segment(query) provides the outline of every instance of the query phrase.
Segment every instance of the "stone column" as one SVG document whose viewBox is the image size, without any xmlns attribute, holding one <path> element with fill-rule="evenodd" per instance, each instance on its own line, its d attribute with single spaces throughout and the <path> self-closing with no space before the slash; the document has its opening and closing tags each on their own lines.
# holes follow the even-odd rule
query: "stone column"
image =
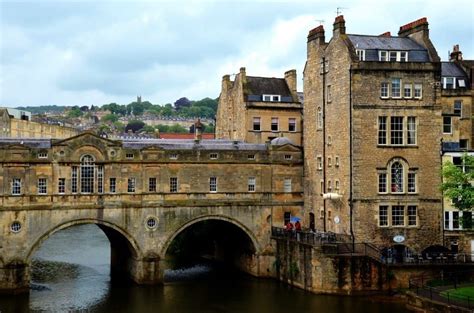
<svg viewBox="0 0 474 313">
<path fill-rule="evenodd" d="M 11 263 L 0 267 L 0 293 L 13 294 L 24 293 L 29 292 L 30 275 L 29 271 L 29 267 L 27 264 L 19 262 Z"/>
<path fill-rule="evenodd" d="M 165 261 L 157 257 L 146 257 L 142 259 L 132 259 L 130 263 L 130 272 L 129 270 L 130 278 L 136 283 L 142 285 L 148 285 L 159 284 L 163 283 L 165 265 Z"/>
</svg>

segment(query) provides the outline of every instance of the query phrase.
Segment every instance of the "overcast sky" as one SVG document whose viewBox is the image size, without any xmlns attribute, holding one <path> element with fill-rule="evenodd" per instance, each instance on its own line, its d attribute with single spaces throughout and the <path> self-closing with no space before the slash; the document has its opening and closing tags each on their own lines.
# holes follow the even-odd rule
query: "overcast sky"
<svg viewBox="0 0 474 313">
<path fill-rule="evenodd" d="M 298 89 L 302 90 L 302 72 L 306 58 L 306 37 L 309 30 L 319 25 L 321 19 L 326 30 L 326 40 L 330 39 L 337 7 L 343 7 L 342 12 L 345 17 L 347 33 L 377 35 L 390 30 L 395 36 L 400 26 L 422 17 L 428 17 L 431 38 L 442 60 L 446 60 L 453 44 L 459 44 L 465 59 L 474 59 L 474 7 L 471 0 L 441 1 L 428 0 L 368 1 L 305 1 L 301 0 L 269 1 L 75 1 L 12 1 L 0 0 L 0 106 L 73 105 L 95 105 L 113 102 L 124 104 L 134 101 L 137 95 L 155 104 L 166 104 L 184 96 L 196 100 L 206 97 L 218 97 L 222 75 L 237 73 L 242 66 L 247 67 L 247 75 L 281 77 L 287 69 L 298 69 Z"/>
</svg>

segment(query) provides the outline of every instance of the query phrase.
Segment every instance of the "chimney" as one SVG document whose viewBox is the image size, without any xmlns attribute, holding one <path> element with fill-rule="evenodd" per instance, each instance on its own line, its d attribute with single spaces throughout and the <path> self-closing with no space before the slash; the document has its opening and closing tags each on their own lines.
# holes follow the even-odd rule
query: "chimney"
<svg viewBox="0 0 474 313">
<path fill-rule="evenodd" d="M 325 31 L 323 25 L 321 25 L 309 31 L 307 38 L 307 42 L 315 41 L 316 44 L 321 45 L 325 44 Z"/>
<path fill-rule="evenodd" d="M 459 49 L 459 45 L 457 44 L 453 46 L 453 50 L 450 55 L 450 61 L 461 61 L 463 60 L 462 53 Z"/>
<path fill-rule="evenodd" d="M 419 33 L 424 37 L 428 38 L 429 32 L 427 19 L 428 18 L 424 17 L 417 20 L 407 24 L 400 27 L 398 34 L 398 36 L 402 37 L 406 37 L 410 35 Z"/>
<path fill-rule="evenodd" d="M 230 88 L 231 86 L 230 75 L 224 75 L 222 78 L 222 87 L 221 85 L 222 90 L 220 91 L 224 92 L 227 92 Z"/>
<path fill-rule="evenodd" d="M 335 21 L 333 25 L 333 37 L 338 37 L 338 36 L 346 33 L 345 21 L 343 15 L 340 15 L 335 18 Z"/>
<path fill-rule="evenodd" d="M 380 37 L 391 37 L 391 33 L 392 32 L 388 31 L 384 33 L 380 35 L 378 36 Z"/>
<path fill-rule="evenodd" d="M 298 101 L 297 92 L 297 74 L 295 69 L 293 69 L 285 72 L 285 76 L 284 77 L 292 96 L 293 100 L 294 101 Z"/>
<path fill-rule="evenodd" d="M 202 140 L 202 131 L 203 127 L 202 122 L 201 124 L 199 117 L 198 120 L 195 122 L 194 127 L 195 136 L 194 137 L 195 142 L 198 142 Z"/>
</svg>

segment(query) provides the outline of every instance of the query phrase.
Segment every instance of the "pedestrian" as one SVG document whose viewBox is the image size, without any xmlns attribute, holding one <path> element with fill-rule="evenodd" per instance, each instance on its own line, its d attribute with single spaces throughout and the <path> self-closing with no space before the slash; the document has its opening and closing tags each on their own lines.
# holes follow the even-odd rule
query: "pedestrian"
<svg viewBox="0 0 474 313">
<path fill-rule="evenodd" d="M 296 221 L 295 225 L 295 229 L 297 232 L 302 230 L 301 228 L 301 224 L 299 220 L 297 221 Z"/>
</svg>

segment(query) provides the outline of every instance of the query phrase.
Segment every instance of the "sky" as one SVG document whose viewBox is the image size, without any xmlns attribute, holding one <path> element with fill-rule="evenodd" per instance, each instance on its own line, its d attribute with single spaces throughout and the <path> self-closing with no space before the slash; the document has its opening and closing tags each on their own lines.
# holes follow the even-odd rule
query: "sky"
<svg viewBox="0 0 474 313">
<path fill-rule="evenodd" d="M 306 1 L 302 0 L 270 1 L 259 0 L 149 1 L 45 0 L 23 1 L 0 0 L 0 106 L 10 107 L 48 105 L 100 105 L 113 102 L 127 104 L 135 100 L 138 95 L 155 104 L 172 103 L 183 96 L 196 101 L 205 97 L 219 97 L 222 75 L 238 73 L 240 67 L 246 67 L 247 76 L 283 77 L 285 71 L 296 68 L 298 76 L 298 90 L 303 91 L 302 73 L 306 59 L 306 39 L 308 31 L 322 23 L 326 30 L 326 40 L 330 39 L 338 6 L 346 19 L 346 33 L 378 35 L 387 31 L 396 35 L 400 26 L 422 17 L 428 17 L 431 38 L 442 60 L 446 61 L 454 44 L 459 44 L 465 59 L 474 59 L 474 5 L 471 0 L 442 1 L 426 0 L 371 1 L 365 0 L 343 1 Z"/>
</svg>

